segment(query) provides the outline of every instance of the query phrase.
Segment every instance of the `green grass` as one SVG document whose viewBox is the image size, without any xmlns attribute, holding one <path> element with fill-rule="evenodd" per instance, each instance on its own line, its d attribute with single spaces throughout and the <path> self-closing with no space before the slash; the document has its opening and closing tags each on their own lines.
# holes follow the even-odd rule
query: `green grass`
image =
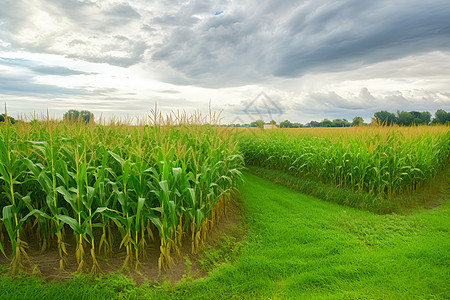
<svg viewBox="0 0 450 300">
<path fill-rule="evenodd" d="M 93 282 L 84 277 L 78 277 L 61 284 L 45 284 L 39 279 L 21 278 L 11 281 L 8 276 L 2 275 L 0 283 L 0 294 L 3 299 L 63 299 L 107 299 L 111 297 L 131 298 L 174 299 L 284 299 L 288 298 L 305 299 L 448 299 L 450 292 L 450 203 L 447 201 L 437 208 L 421 211 L 409 216 L 391 215 L 377 215 L 369 212 L 341 206 L 304 195 L 246 172 L 246 182 L 241 189 L 241 200 L 246 210 L 245 222 L 248 234 L 240 249 L 240 256 L 235 263 L 224 263 L 212 271 L 210 278 L 180 283 L 173 288 L 166 285 L 154 287 L 145 285 L 135 289 L 127 278 L 115 274 Z"/>
<path fill-rule="evenodd" d="M 301 193 L 338 204 L 356 208 L 358 208 L 381 214 L 386 213 L 396 212 L 400 211 L 400 207 L 398 207 L 397 202 L 390 201 L 363 191 L 359 192 L 353 192 L 345 189 L 337 188 L 327 184 L 303 178 L 299 178 L 278 170 L 267 169 L 255 166 L 248 166 L 247 170 L 252 173 L 264 178 L 268 179 L 274 182 L 295 190 Z"/>
</svg>

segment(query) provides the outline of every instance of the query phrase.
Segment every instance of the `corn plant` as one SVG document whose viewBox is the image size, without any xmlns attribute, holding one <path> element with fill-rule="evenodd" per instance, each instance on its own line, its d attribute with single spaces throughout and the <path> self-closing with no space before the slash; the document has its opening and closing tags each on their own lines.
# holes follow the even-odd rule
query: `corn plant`
<svg viewBox="0 0 450 300">
<path fill-rule="evenodd" d="M 26 220 L 36 212 L 31 205 L 31 200 L 28 194 L 24 196 L 17 187 L 23 184 L 25 168 L 24 160 L 11 141 L 11 133 L 8 120 L 6 121 L 2 133 L 0 141 L 0 179 L 3 183 L 3 192 L 9 204 L 2 207 L 2 223 L 6 230 L 12 247 L 11 261 L 12 271 L 13 274 L 17 273 L 23 266 L 24 260 L 28 262 L 28 256 L 26 252 L 28 245 L 21 237 L 21 228 Z M 0 245 L 0 251 L 6 256 L 3 246 Z M 24 216 L 28 207 L 29 213 Z"/>
<path fill-rule="evenodd" d="M 6 123 L 1 129 L 0 149 L 0 182 L 3 192 L 0 197 L 0 207 L 3 213 L 0 229 L 1 236 L 8 236 L 13 249 L 10 257 L 15 271 L 23 267 L 27 244 L 22 237 L 22 231 L 26 230 L 40 241 L 43 252 L 55 242 L 60 256 L 59 268 L 64 269 L 69 254 L 66 235 L 72 231 L 75 236 L 75 254 L 78 272 L 86 271 L 85 248 L 90 247 L 93 274 L 101 273 L 97 255 L 111 256 L 124 247 L 126 254 L 124 267 L 139 270 L 141 265 L 146 259 L 146 252 L 149 244 L 159 241 L 160 256 L 158 261 L 159 269 L 170 267 L 179 255 L 183 240 L 190 239 L 193 253 L 197 251 L 211 229 L 225 212 L 230 199 L 242 177 L 240 171 L 244 162 L 237 148 L 237 141 L 234 133 L 204 123 L 206 119 L 198 115 L 190 117 L 184 114 L 173 114 L 167 117 L 155 112 L 149 123 L 133 126 L 115 121 L 105 125 L 85 124 L 78 122 L 58 122 L 47 117 L 46 121 L 20 122 L 12 126 Z M 0 250 L 7 255 L 6 242 L 1 239 Z M 116 244 L 115 236 L 121 236 Z"/>
<path fill-rule="evenodd" d="M 430 182 L 441 168 L 448 162 L 450 151 L 450 133 L 447 126 L 440 127 L 421 127 L 400 129 L 382 127 L 376 128 L 370 128 L 353 135 L 347 135 L 350 130 L 340 132 L 330 131 L 330 135 L 326 137 L 324 129 L 317 130 L 318 136 L 312 135 L 313 131 L 305 129 L 264 132 L 257 134 L 243 134 L 240 143 L 247 164 L 286 171 L 297 176 L 309 178 L 330 184 L 336 187 L 349 189 L 356 192 L 364 191 L 390 199 L 398 195 L 411 193 L 419 187 Z"/>
</svg>

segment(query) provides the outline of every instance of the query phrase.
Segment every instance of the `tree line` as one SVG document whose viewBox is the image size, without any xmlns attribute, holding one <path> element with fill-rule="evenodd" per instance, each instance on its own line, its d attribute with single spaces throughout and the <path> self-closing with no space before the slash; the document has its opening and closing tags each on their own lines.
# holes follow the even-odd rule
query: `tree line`
<svg viewBox="0 0 450 300">
<path fill-rule="evenodd" d="M 73 109 L 72 109 L 64 113 L 63 119 L 66 121 L 81 121 L 85 123 L 93 122 L 94 120 L 94 115 L 92 112 L 85 110 L 80 111 Z M 7 118 L 11 124 L 16 124 L 17 120 L 10 116 L 7 116 Z M 6 114 L 0 114 L 0 122 L 4 122 L 6 118 Z"/>
<path fill-rule="evenodd" d="M 431 113 L 427 111 L 420 112 L 418 111 L 399 111 L 395 114 L 386 110 L 375 112 L 373 117 L 371 119 L 371 123 L 373 123 L 387 126 L 396 124 L 401 126 L 424 125 L 450 124 L 450 112 L 440 109 L 435 112 L 433 119 Z M 278 125 L 274 119 L 267 123 L 260 119 L 250 123 L 251 124 L 239 124 L 225 125 L 223 126 L 242 127 L 264 127 L 264 125 L 271 125 L 278 126 L 281 128 L 293 128 L 316 127 L 349 127 L 367 125 L 362 117 L 357 116 L 353 118 L 351 122 L 346 119 L 338 119 L 330 120 L 326 118 L 321 121 L 311 121 L 308 123 L 304 124 L 287 120 L 281 121 Z M 80 111 L 73 109 L 71 109 L 64 114 L 64 120 L 69 121 L 81 121 L 85 123 L 94 122 L 94 115 L 92 112 L 85 110 Z M 0 122 L 4 122 L 6 118 L 6 114 L 0 114 Z M 12 116 L 7 116 L 10 123 L 14 124 L 16 121 Z"/>
<path fill-rule="evenodd" d="M 376 112 L 371 119 L 371 123 L 383 125 L 392 125 L 396 124 L 401 126 L 424 125 L 450 124 L 450 112 L 440 109 L 436 111 L 433 119 L 431 113 L 427 111 L 420 112 L 418 111 L 399 111 L 395 114 L 384 110 Z M 233 127 L 264 127 L 264 125 L 277 125 L 281 128 L 329 127 L 350 127 L 367 125 L 362 117 L 357 116 L 353 118 L 351 122 L 346 119 L 338 119 L 330 120 L 326 118 L 321 121 L 311 121 L 305 124 L 298 123 L 285 120 L 278 124 L 273 120 L 267 123 L 262 120 L 257 120 L 248 124 L 234 124 Z"/>
<path fill-rule="evenodd" d="M 392 113 L 387 111 L 379 111 L 374 114 L 374 118 L 371 120 L 380 124 L 387 125 L 391 125 L 395 124 L 403 126 L 420 125 L 426 125 L 445 124 L 450 122 L 450 112 L 447 112 L 442 109 L 437 110 L 433 119 L 431 119 L 432 116 L 430 112 L 426 111 L 422 112 L 414 111 L 406 112 L 408 111 L 397 111 L 397 114 Z"/>
</svg>

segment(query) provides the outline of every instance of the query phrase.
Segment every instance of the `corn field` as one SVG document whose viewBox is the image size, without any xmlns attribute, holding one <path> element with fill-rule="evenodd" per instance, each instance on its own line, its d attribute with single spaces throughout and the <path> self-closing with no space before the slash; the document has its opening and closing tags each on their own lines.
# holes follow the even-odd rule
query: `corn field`
<svg viewBox="0 0 450 300">
<path fill-rule="evenodd" d="M 438 171 L 448 163 L 450 152 L 450 132 L 448 126 L 421 126 L 417 127 L 365 127 L 338 129 L 331 128 L 292 129 L 265 131 L 253 131 L 251 135 L 243 133 L 240 143 L 240 148 L 245 158 L 245 164 L 284 171 L 299 177 L 311 178 L 339 188 L 344 188 L 357 192 L 365 191 L 388 199 L 395 196 L 411 193 L 419 187 L 432 181 Z"/>
<path fill-rule="evenodd" d="M 158 264 L 160 269 L 172 266 L 175 255 L 179 255 L 182 240 L 192 241 L 192 251 L 196 252 L 213 226 L 225 212 L 238 183 L 242 178 L 243 159 L 238 151 L 236 139 L 230 131 L 204 124 L 199 118 L 164 118 L 156 112 L 147 125 L 132 126 L 113 123 L 106 125 L 84 124 L 80 122 L 60 122 L 48 119 L 44 121 L 20 122 L 13 125 L 4 122 L 0 129 L 0 183 L 2 191 L 0 196 L 1 226 L 0 250 L 11 260 L 11 269 L 14 274 L 22 269 L 27 259 L 27 236 L 37 237 L 43 252 L 53 244 L 59 250 L 59 269 L 65 269 L 68 255 L 75 255 L 79 272 L 86 272 L 86 251 L 90 251 L 92 274 L 102 273 L 97 260 L 97 256 L 108 257 L 121 248 L 126 250 L 125 267 L 138 270 L 150 243 L 159 243 L 160 254 Z M 69 235 L 74 235 L 76 242 L 75 253 L 69 253 L 66 240 Z"/>
</svg>

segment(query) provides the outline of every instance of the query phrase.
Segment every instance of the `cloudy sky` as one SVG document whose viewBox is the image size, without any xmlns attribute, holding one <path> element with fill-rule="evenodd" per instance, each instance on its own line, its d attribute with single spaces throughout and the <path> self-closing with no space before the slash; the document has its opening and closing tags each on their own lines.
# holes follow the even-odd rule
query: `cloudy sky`
<svg viewBox="0 0 450 300">
<path fill-rule="evenodd" d="M 306 122 L 313 120 L 362 117 L 367 121 L 377 110 L 426 110 L 434 113 L 439 107 L 450 111 L 450 4 L 448 0 L 338 0 L 273 1 L 261 0 L 237 1 L 127 0 L 1 0 L 0 21 L 0 100 L 7 103 L 8 112 L 12 115 L 48 112 L 57 118 L 71 108 L 91 110 L 95 115 L 143 117 L 156 105 L 164 112 L 180 110 L 208 112 L 209 102 L 213 110 L 222 112 L 223 123 L 250 121 L 257 118 Z"/>
</svg>

